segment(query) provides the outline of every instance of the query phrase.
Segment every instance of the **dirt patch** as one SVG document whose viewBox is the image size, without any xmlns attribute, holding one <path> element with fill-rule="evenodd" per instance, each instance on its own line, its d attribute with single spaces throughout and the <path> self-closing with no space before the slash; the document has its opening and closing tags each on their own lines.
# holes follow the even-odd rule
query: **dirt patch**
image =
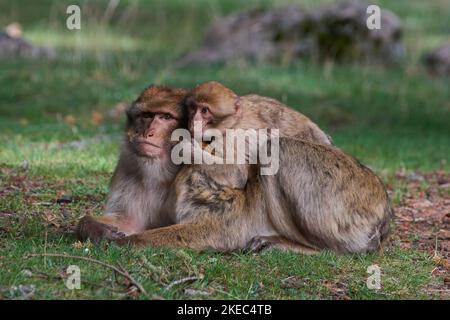
<svg viewBox="0 0 450 320">
<path fill-rule="evenodd" d="M 435 173 L 419 174 L 420 173 L 409 174 L 397 173 L 396 178 L 405 183 L 406 189 L 399 205 L 394 208 L 396 217 L 394 234 L 399 236 L 401 248 L 413 248 L 427 252 L 432 255 L 437 254 L 446 259 L 450 259 L 450 174 L 441 172 L 433 172 Z"/>
<path fill-rule="evenodd" d="M 448 294 L 450 289 L 450 278 L 449 274 L 450 268 L 450 174 L 439 171 L 425 174 L 397 172 L 396 177 L 396 182 L 404 185 L 396 190 L 403 193 L 399 204 L 394 206 L 395 216 L 395 226 L 393 232 L 392 239 L 398 240 L 401 248 L 406 249 L 415 249 L 426 252 L 432 259 L 435 267 L 431 272 L 434 277 L 443 281 L 440 284 L 436 283 L 426 286 L 423 290 L 428 294 L 448 298 Z"/>
<path fill-rule="evenodd" d="M 72 233 L 80 215 L 87 214 L 97 214 L 102 211 L 104 195 L 99 193 L 91 194 L 86 193 L 79 196 L 70 195 L 67 186 L 83 183 L 82 179 L 61 179 L 54 181 L 48 181 L 42 178 L 28 176 L 26 170 L 0 166 L 0 226 L 0 236 L 4 233 L 9 232 L 9 228 L 15 227 L 19 232 L 26 223 L 38 218 L 44 226 L 52 229 L 53 233 Z M 12 210 L 11 205 L 16 208 Z"/>
</svg>

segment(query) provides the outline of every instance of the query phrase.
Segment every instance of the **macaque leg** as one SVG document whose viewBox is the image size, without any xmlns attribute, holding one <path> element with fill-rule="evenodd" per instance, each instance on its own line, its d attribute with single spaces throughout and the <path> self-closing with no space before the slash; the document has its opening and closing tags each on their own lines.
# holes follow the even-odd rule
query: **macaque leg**
<svg viewBox="0 0 450 320">
<path fill-rule="evenodd" d="M 77 238 L 82 241 L 90 240 L 93 242 L 98 242 L 101 240 L 112 240 L 124 237 L 128 234 L 131 234 L 135 232 L 133 227 L 125 215 L 117 214 L 110 214 L 96 217 L 92 216 L 84 216 L 79 222 L 76 230 Z"/>
<path fill-rule="evenodd" d="M 134 246 L 166 247 L 179 248 L 189 248 L 198 250 L 213 249 L 220 249 L 220 244 L 218 241 L 217 236 L 219 235 L 220 231 L 216 223 L 207 222 L 193 223 L 183 223 L 155 229 L 147 230 L 141 233 L 131 235 L 126 237 L 113 240 L 116 244 L 123 245 L 130 244 Z"/>
<path fill-rule="evenodd" d="M 287 251 L 308 255 L 313 255 L 319 253 L 319 251 L 309 247 L 298 243 L 293 242 L 289 240 L 279 236 L 258 236 L 251 239 L 247 245 L 246 249 L 250 251 L 256 251 L 278 249 L 278 250 Z"/>
<path fill-rule="evenodd" d="M 97 221 L 107 225 L 113 226 L 126 235 L 129 235 L 140 232 L 145 226 L 140 226 L 135 223 L 132 218 L 127 215 L 123 214 L 106 214 L 101 216 L 95 217 Z"/>
</svg>

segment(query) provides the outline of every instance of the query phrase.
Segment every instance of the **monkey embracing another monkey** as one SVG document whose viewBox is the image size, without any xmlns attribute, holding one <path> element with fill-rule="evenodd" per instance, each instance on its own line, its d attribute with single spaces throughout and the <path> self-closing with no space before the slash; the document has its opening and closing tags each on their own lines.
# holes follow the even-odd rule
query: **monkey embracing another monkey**
<svg viewBox="0 0 450 320">
<path fill-rule="evenodd" d="M 218 165 L 185 165 L 176 177 L 175 188 L 170 190 L 169 203 L 173 205 L 168 211 L 176 224 L 143 232 L 115 240 L 118 244 L 127 244 L 178 247 L 187 247 L 200 250 L 209 249 L 224 251 L 243 249 L 259 250 L 265 248 L 275 248 L 307 254 L 311 254 L 327 249 L 342 253 L 367 252 L 377 250 L 387 236 L 392 215 L 389 199 L 381 182 L 370 170 L 332 145 L 303 140 L 291 133 L 297 139 L 279 138 L 279 171 L 273 176 L 262 176 L 258 174 L 259 165 L 249 165 L 245 183 L 241 189 L 214 178 Z M 208 98 L 203 101 L 197 98 L 194 102 L 196 110 L 190 113 L 190 129 L 195 118 L 201 119 L 203 129 L 216 128 L 220 130 L 241 126 L 243 122 L 238 115 L 234 120 L 232 114 L 220 113 L 220 109 L 227 105 L 214 90 L 204 90 Z M 229 104 L 237 99 L 230 93 L 227 97 Z M 242 112 L 238 101 L 234 114 Z M 210 106 L 215 103 L 215 114 Z M 280 127 L 281 136 L 285 133 Z M 284 121 L 276 120 L 278 124 Z"/>
<path fill-rule="evenodd" d="M 184 126 L 184 115 L 181 105 L 187 91 L 182 89 L 159 86 L 151 86 L 145 89 L 127 111 L 127 120 L 124 139 L 122 145 L 119 160 L 112 178 L 106 206 L 106 214 L 98 217 L 86 216 L 81 219 L 76 229 L 77 237 L 81 240 L 90 240 L 96 242 L 103 239 L 112 240 L 131 234 L 141 232 L 149 228 L 162 227 L 171 223 L 166 206 L 166 200 L 173 181 L 179 169 L 171 160 L 170 155 L 171 146 L 170 137 L 174 129 Z"/>
<path fill-rule="evenodd" d="M 230 89 L 215 81 L 211 81 L 198 85 L 186 98 L 184 103 L 189 115 L 189 129 L 193 132 L 193 126 L 196 121 L 201 122 L 203 132 L 212 128 L 217 129 L 225 133 L 225 129 L 262 129 L 266 128 L 275 129 L 279 129 L 281 136 L 297 138 L 324 144 L 331 144 L 331 139 L 313 122 L 309 118 L 274 99 L 254 94 L 243 96 L 239 96 Z"/>
</svg>

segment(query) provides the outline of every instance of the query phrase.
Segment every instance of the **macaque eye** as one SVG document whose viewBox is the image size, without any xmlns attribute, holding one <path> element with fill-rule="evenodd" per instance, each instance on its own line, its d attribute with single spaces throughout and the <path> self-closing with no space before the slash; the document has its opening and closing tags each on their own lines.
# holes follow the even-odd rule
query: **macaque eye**
<svg viewBox="0 0 450 320">
<path fill-rule="evenodd" d="M 170 114 L 166 113 L 161 116 L 163 118 L 161 119 L 168 120 L 173 119 L 173 118 Z"/>
<path fill-rule="evenodd" d="M 144 118 L 153 118 L 154 116 L 154 114 L 150 112 L 147 112 L 143 113 L 140 115 Z"/>
<path fill-rule="evenodd" d="M 208 111 L 209 111 L 207 107 L 202 107 L 201 109 L 201 113 L 204 114 L 208 113 Z"/>
</svg>

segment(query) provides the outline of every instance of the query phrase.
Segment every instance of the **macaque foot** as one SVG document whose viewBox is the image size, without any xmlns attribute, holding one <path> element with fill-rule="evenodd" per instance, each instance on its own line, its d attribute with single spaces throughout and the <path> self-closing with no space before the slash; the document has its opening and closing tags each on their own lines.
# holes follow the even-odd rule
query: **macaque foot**
<svg viewBox="0 0 450 320">
<path fill-rule="evenodd" d="M 276 236 L 256 236 L 251 239 L 247 245 L 245 249 L 251 252 L 258 252 L 276 249 L 284 251 L 289 251 L 302 254 L 309 255 L 313 255 L 318 253 L 319 251 L 313 248 L 297 243 L 293 242 L 282 237 Z"/>
<path fill-rule="evenodd" d="M 77 236 L 81 241 L 85 241 L 89 240 L 95 243 L 97 243 L 103 240 L 114 240 L 122 238 L 126 236 L 126 234 L 113 225 L 109 225 L 98 221 L 92 216 L 84 216 L 80 221 L 77 227 Z"/>
<path fill-rule="evenodd" d="M 133 236 L 127 236 L 123 237 L 117 238 L 111 241 L 119 246 L 124 246 L 128 244 L 131 244 L 132 242 L 131 237 Z"/>
<path fill-rule="evenodd" d="M 264 250 L 265 251 L 273 248 L 274 246 L 274 242 L 272 241 L 272 237 L 268 236 L 255 236 L 249 241 L 244 250 L 246 251 L 255 252 L 260 252 Z"/>
</svg>

